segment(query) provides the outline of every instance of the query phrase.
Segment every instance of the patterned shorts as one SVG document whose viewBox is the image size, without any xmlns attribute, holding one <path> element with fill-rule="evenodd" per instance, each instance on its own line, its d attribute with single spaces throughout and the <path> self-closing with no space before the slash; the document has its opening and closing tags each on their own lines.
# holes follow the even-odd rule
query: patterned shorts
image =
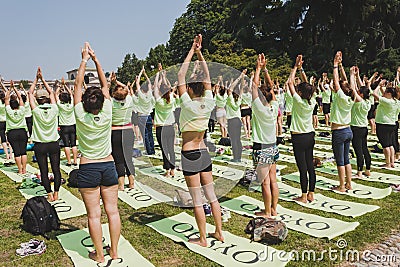
<svg viewBox="0 0 400 267">
<path fill-rule="evenodd" d="M 273 146 L 265 148 L 258 150 L 253 150 L 252 156 L 254 164 L 257 165 L 272 164 L 276 163 L 279 158 L 279 150 L 277 146 L 273 144 Z"/>
</svg>

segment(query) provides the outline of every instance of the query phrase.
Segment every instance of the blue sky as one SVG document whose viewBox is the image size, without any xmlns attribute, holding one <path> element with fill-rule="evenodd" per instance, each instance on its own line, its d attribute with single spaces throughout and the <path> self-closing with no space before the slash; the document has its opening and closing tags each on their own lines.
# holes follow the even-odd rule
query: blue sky
<svg viewBox="0 0 400 267">
<path fill-rule="evenodd" d="M 0 75 L 7 80 L 33 79 L 37 66 L 41 66 L 45 79 L 53 79 L 66 77 L 66 71 L 77 68 L 80 62 L 80 48 L 85 41 L 89 41 L 106 71 L 116 70 L 121 64 L 125 55 L 129 53 L 134 53 L 140 58 L 145 58 L 149 50 L 157 45 L 168 41 L 170 32 L 176 19 L 184 12 L 190 0 L 147 0 L 143 1 L 117 0 L 112 1 L 94 0 L 82 1 L 74 0 L 65 1 L 49 0 L 8 0 L 1 3 L 0 25 L 1 29 L 0 54 Z"/>
</svg>

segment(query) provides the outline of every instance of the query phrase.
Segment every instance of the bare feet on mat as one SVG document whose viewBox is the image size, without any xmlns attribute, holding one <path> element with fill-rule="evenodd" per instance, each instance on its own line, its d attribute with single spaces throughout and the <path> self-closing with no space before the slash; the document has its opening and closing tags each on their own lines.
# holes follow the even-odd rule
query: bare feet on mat
<svg viewBox="0 0 400 267">
<path fill-rule="evenodd" d="M 330 188 L 335 191 L 344 192 L 346 192 L 346 188 L 344 187 L 337 186 Z"/>
<path fill-rule="evenodd" d="M 53 196 L 53 195 L 52 191 L 51 193 L 46 194 L 48 195 L 48 200 L 49 202 L 53 202 L 55 200 Z"/>
<path fill-rule="evenodd" d="M 347 183 L 345 185 L 345 189 L 348 190 L 352 190 L 352 188 L 351 184 Z"/>
<path fill-rule="evenodd" d="M 208 233 L 208 236 L 212 237 L 222 242 L 224 241 L 224 236 L 223 238 L 222 233 L 214 232 L 216 233 Z"/>
<path fill-rule="evenodd" d="M 207 247 L 207 241 L 205 240 L 200 240 L 200 238 L 192 238 L 194 239 L 189 239 L 188 242 L 194 244 L 199 245 L 203 247 Z"/>
<path fill-rule="evenodd" d="M 307 195 L 307 201 L 312 202 L 314 201 L 314 193 L 313 192 L 309 192 Z"/>
<path fill-rule="evenodd" d="M 277 216 L 278 214 L 276 210 L 275 209 L 271 209 L 271 215 L 273 216 Z"/>
<path fill-rule="evenodd" d="M 295 197 L 297 198 L 293 198 L 293 200 L 298 202 L 307 203 L 307 198 L 299 197 Z"/>
<path fill-rule="evenodd" d="M 102 263 L 104 262 L 104 256 L 101 256 L 103 257 L 97 255 L 96 251 L 91 251 L 93 252 L 89 252 L 89 258 L 97 262 Z"/>
<path fill-rule="evenodd" d="M 54 201 L 58 200 L 59 199 L 58 194 L 58 192 L 55 192 L 54 191 L 53 196 Z"/>
<path fill-rule="evenodd" d="M 266 213 L 265 210 L 260 210 L 262 211 L 255 212 L 255 215 L 261 217 L 267 218 L 271 218 L 272 217 L 271 213 Z"/>
</svg>

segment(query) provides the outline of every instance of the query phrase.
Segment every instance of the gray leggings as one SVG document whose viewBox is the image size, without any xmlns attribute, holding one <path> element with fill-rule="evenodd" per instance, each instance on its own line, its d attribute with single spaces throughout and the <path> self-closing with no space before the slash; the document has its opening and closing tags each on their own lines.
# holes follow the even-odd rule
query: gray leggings
<svg viewBox="0 0 400 267">
<path fill-rule="evenodd" d="M 241 160 L 242 148 L 241 137 L 241 128 L 242 124 L 240 119 L 236 117 L 237 118 L 228 119 L 228 123 L 227 128 L 231 143 L 232 148 L 233 158 L 235 160 Z"/>
</svg>

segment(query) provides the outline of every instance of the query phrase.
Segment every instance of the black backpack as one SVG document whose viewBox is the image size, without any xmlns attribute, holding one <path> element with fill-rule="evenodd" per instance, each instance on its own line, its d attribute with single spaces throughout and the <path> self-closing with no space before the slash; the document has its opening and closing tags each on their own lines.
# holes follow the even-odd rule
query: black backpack
<svg viewBox="0 0 400 267">
<path fill-rule="evenodd" d="M 60 230 L 60 221 L 55 209 L 43 196 L 37 196 L 27 200 L 27 201 L 22 211 L 21 217 L 23 220 L 23 229 L 32 234 L 37 235 L 41 235 L 48 239 L 50 238 L 45 234 L 54 230 Z"/>
<path fill-rule="evenodd" d="M 218 145 L 227 146 L 231 146 L 231 141 L 229 137 L 225 138 L 223 138 L 223 137 L 219 140 Z"/>
<path fill-rule="evenodd" d="M 251 240 L 258 242 L 260 241 L 269 244 L 278 244 L 285 240 L 288 234 L 288 230 L 284 222 L 280 220 L 276 220 L 271 218 L 256 217 L 249 222 L 245 229 L 245 233 L 251 235 Z"/>
</svg>

